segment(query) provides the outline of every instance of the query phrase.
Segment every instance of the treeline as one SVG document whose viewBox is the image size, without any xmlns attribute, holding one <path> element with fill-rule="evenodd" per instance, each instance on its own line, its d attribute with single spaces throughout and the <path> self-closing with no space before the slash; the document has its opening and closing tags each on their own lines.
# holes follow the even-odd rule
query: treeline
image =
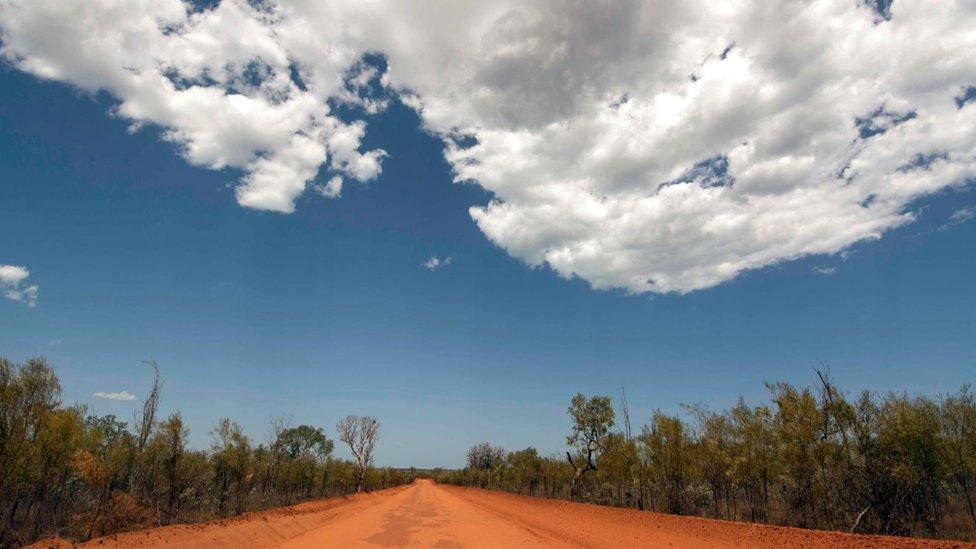
<svg viewBox="0 0 976 549">
<path fill-rule="evenodd" d="M 564 456 L 542 456 L 533 448 L 509 452 L 485 442 L 470 449 L 466 469 L 441 473 L 440 481 L 538 496 L 724 519 L 866 533 L 975 539 L 976 531 L 976 400 L 968 385 L 954 394 L 935 398 L 897 394 L 877 395 L 867 392 L 851 398 L 836 389 L 820 371 L 817 388 L 801 388 L 785 383 L 767 384 L 772 399 L 769 405 L 750 406 L 743 400 L 729 410 L 716 412 L 699 405 L 685 407 L 686 414 L 677 415 L 655 412 L 637 433 L 632 433 L 625 395 L 616 411 L 610 397 L 575 395 L 569 409 L 571 431 L 566 441 L 572 450 Z"/>
<path fill-rule="evenodd" d="M 163 419 L 156 418 L 161 386 L 154 362 L 155 381 L 138 417 L 131 425 L 112 415 L 92 416 L 84 405 L 62 406 L 60 381 L 44 359 L 37 358 L 18 365 L 0 357 L 0 547 L 17 546 L 49 535 L 84 540 L 120 531 L 170 524 L 198 522 L 308 499 L 392 486 L 412 480 L 408 472 L 371 466 L 380 424 L 375 418 L 350 416 L 336 424 L 339 440 L 351 447 L 355 462 L 333 458 L 334 442 L 327 437 L 323 428 L 306 425 L 290 426 L 279 420 L 272 423 L 268 442 L 255 444 L 232 419 L 222 419 L 212 432 L 212 444 L 206 451 L 187 447 L 189 430 L 178 411 Z"/>
</svg>

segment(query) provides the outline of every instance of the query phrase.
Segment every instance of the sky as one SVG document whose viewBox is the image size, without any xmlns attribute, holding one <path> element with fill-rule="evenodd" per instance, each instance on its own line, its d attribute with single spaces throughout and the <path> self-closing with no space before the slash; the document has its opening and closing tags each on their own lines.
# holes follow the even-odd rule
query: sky
<svg viewBox="0 0 976 549">
<path fill-rule="evenodd" d="M 654 409 L 680 414 L 682 403 L 703 403 L 715 409 L 768 399 L 764 380 L 811 384 L 824 364 L 846 390 L 940 394 L 973 381 L 976 361 L 976 58 L 976 7 L 947 0 L 870 5 L 851 1 L 702 3 L 619 2 L 612 5 L 492 2 L 435 4 L 244 2 L 1 0 L 0 25 L 0 355 L 16 361 L 45 355 L 62 378 L 64 403 L 86 403 L 94 413 L 132 418 L 152 381 L 145 359 L 157 360 L 164 379 L 161 413 L 183 412 L 195 447 L 205 448 L 218 419 L 229 416 L 260 442 L 274 416 L 327 428 L 347 414 L 375 415 L 382 421 L 378 465 L 459 466 L 469 445 L 487 440 L 509 448 L 561 452 L 569 429 L 568 402 L 575 392 L 616 395 L 625 387 L 635 423 L 647 422 Z"/>
</svg>

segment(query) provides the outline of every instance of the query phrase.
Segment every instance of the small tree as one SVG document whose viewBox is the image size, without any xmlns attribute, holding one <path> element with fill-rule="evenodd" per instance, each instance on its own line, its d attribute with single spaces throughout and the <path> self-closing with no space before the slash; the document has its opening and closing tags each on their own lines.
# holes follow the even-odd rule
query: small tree
<svg viewBox="0 0 976 549">
<path fill-rule="evenodd" d="M 505 452 L 503 448 L 492 446 L 489 442 L 484 442 L 471 447 L 468 451 L 467 456 L 467 466 L 471 469 L 486 472 L 488 477 L 488 487 L 490 488 L 492 484 L 491 480 L 492 471 L 503 465 Z"/>
<path fill-rule="evenodd" d="M 227 501 L 231 493 L 231 488 L 236 494 L 236 506 L 234 510 L 236 514 L 243 512 L 251 478 L 250 470 L 253 451 L 252 443 L 237 423 L 225 418 L 218 423 L 217 428 L 212 432 L 213 440 L 211 449 L 214 471 L 214 478 L 217 490 L 218 513 L 223 516 Z"/>
<path fill-rule="evenodd" d="M 976 507 L 973 483 L 976 479 L 976 399 L 969 385 L 963 385 L 958 394 L 942 398 L 940 423 L 941 427 L 939 448 L 940 456 L 948 473 L 956 482 L 966 502 L 970 517 L 976 527 Z"/>
<path fill-rule="evenodd" d="M 471 447 L 467 453 L 467 466 L 472 469 L 487 470 L 500 466 L 503 462 L 504 450 L 500 447 L 493 447 L 489 442 L 484 442 Z"/>
<path fill-rule="evenodd" d="M 372 464 L 375 447 L 378 440 L 379 421 L 375 417 L 369 416 L 356 416 L 350 415 L 338 423 L 336 427 L 340 440 L 348 445 L 356 461 L 358 470 L 357 493 L 365 490 L 365 479 L 367 470 Z"/>
<path fill-rule="evenodd" d="M 529 447 L 522 450 L 515 451 L 508 453 L 506 460 L 514 472 L 518 493 L 523 493 L 523 489 L 527 487 L 529 495 L 533 495 L 542 473 L 542 460 L 536 448 Z"/>
<path fill-rule="evenodd" d="M 290 493 L 291 489 L 300 490 L 306 498 L 311 496 L 317 469 L 326 462 L 334 447 L 333 441 L 327 438 L 323 429 L 307 425 L 301 425 L 281 431 L 274 445 L 284 461 L 285 473 Z M 322 481 L 323 487 L 327 482 L 327 472 L 323 467 L 322 472 Z"/>
<path fill-rule="evenodd" d="M 650 427 L 645 426 L 638 438 L 641 443 L 653 481 L 663 497 L 665 509 L 668 513 L 685 514 L 689 509 L 686 493 L 686 487 L 691 476 L 694 457 L 692 453 L 692 441 L 684 424 L 680 418 L 656 411 L 653 415 Z"/>
<path fill-rule="evenodd" d="M 144 401 L 141 418 L 137 414 L 135 426 L 137 430 L 134 466 L 129 470 L 128 487 L 130 493 L 136 492 L 136 488 L 145 490 L 149 481 L 149 473 L 144 469 L 147 461 L 145 454 L 146 446 L 156 422 L 155 418 L 158 406 L 162 384 L 161 384 L 159 368 L 155 360 L 150 359 L 141 362 L 153 369 L 154 375 L 152 386 Z"/>
<path fill-rule="evenodd" d="M 575 489 L 578 481 L 585 472 L 598 469 L 595 460 L 599 452 L 603 449 L 605 440 L 614 424 L 614 414 L 611 398 L 607 396 L 595 396 L 588 398 L 579 393 L 572 398 L 568 412 L 574 422 L 571 434 L 567 438 L 567 444 L 577 449 L 581 457 L 585 455 L 585 461 L 578 465 L 574 460 L 571 452 L 567 451 L 566 455 L 570 465 L 575 469 L 571 485 L 571 494 Z"/>
<path fill-rule="evenodd" d="M 161 424 L 157 435 L 164 450 L 164 474 L 167 487 L 166 502 L 166 523 L 173 519 L 179 520 L 178 513 L 179 495 L 183 488 L 184 481 L 180 477 L 180 466 L 184 455 L 189 434 L 189 430 L 183 421 L 180 412 L 175 412 Z"/>
<path fill-rule="evenodd" d="M 317 460 L 325 459 L 334 449 L 334 442 L 326 437 L 323 428 L 317 428 L 307 425 L 301 425 L 297 427 L 285 429 L 279 436 L 279 440 L 284 452 L 289 458 L 294 459 L 304 456 Z"/>
</svg>

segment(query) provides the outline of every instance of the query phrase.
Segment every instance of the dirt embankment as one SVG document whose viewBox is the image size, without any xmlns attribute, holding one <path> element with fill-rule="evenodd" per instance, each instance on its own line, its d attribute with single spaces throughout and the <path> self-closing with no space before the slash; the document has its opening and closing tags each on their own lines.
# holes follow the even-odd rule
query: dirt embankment
<svg viewBox="0 0 976 549">
<path fill-rule="evenodd" d="M 763 547 L 976 548 L 976 543 L 855 535 L 685 517 L 518 496 L 475 489 L 438 485 L 429 481 L 419 481 L 411 485 L 372 493 L 312 502 L 199 525 L 166 527 L 102 538 L 86 543 L 82 547 L 185 547 L 196 548 L 281 547 L 299 549 L 338 547 L 436 547 L 444 549 L 464 547 L 679 547 L 714 548 Z"/>
</svg>

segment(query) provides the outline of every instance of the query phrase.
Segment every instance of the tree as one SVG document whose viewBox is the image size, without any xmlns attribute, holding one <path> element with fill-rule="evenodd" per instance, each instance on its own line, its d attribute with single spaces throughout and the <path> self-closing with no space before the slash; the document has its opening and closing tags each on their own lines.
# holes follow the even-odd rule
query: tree
<svg viewBox="0 0 976 549">
<path fill-rule="evenodd" d="M 21 365 L 16 365 L 0 357 L 0 545 L 19 545 L 30 538 L 18 532 L 21 522 L 25 522 L 42 484 L 49 481 L 38 470 L 40 449 L 38 443 L 39 433 L 45 431 L 53 413 L 60 403 L 61 387 L 51 367 L 42 358 L 32 359 Z M 17 513 L 26 507 L 27 511 L 19 517 Z"/>
<path fill-rule="evenodd" d="M 375 447 L 378 440 L 379 421 L 375 417 L 369 416 L 356 416 L 350 415 L 335 425 L 341 441 L 348 445 L 356 461 L 358 470 L 357 493 L 365 490 L 366 471 L 372 464 Z"/>
<path fill-rule="evenodd" d="M 825 422 L 817 401 L 809 389 L 799 390 L 787 383 L 768 384 L 776 406 L 776 412 L 774 418 L 774 430 L 779 446 L 779 453 L 784 464 L 787 477 L 790 481 L 785 488 L 799 526 L 804 527 L 815 527 L 814 518 L 816 514 L 816 494 L 819 482 L 817 476 L 817 456 L 822 438 L 822 428 Z"/>
<path fill-rule="evenodd" d="M 749 520 L 754 522 L 767 520 L 770 496 L 770 486 L 776 475 L 776 461 L 777 443 L 773 430 L 773 415 L 767 406 L 749 407 L 741 396 L 738 403 L 729 413 L 735 443 L 732 474 L 735 489 L 743 491 L 749 507 Z M 733 517 L 737 513 L 733 502 Z"/>
<path fill-rule="evenodd" d="M 511 466 L 515 474 L 518 493 L 522 493 L 527 484 L 529 495 L 534 494 L 542 472 L 542 461 L 537 450 L 533 446 L 522 450 L 510 452 L 506 458 L 507 463 Z"/>
<path fill-rule="evenodd" d="M 702 479 L 708 486 L 711 497 L 713 518 L 732 518 L 732 504 L 733 488 L 731 480 L 733 457 L 733 444 L 732 425 L 728 415 L 713 413 L 701 404 L 688 407 L 697 421 L 699 443 L 698 448 L 699 467 L 702 475 Z"/>
<path fill-rule="evenodd" d="M 236 494 L 236 502 L 235 511 L 238 514 L 244 511 L 245 497 L 249 487 L 251 459 L 252 455 L 252 444 L 239 425 L 227 418 L 223 418 L 213 433 L 212 451 L 214 464 L 214 471 L 217 487 L 218 512 L 223 515 L 226 503 L 232 491 Z"/>
<path fill-rule="evenodd" d="M 301 425 L 297 427 L 285 429 L 279 436 L 279 440 L 285 453 L 289 458 L 294 459 L 304 456 L 310 457 L 316 460 L 323 459 L 333 451 L 334 447 L 333 441 L 327 438 L 322 428 L 317 428 L 307 425 Z"/>
<path fill-rule="evenodd" d="M 163 464 L 165 480 L 167 488 L 166 495 L 166 524 L 172 519 L 178 520 L 178 497 L 183 488 L 183 480 L 180 476 L 180 468 L 189 434 L 189 430 L 184 423 L 179 412 L 175 412 L 166 420 L 160 424 L 157 436 L 163 449 Z"/>
<path fill-rule="evenodd" d="M 307 497 L 311 496 L 316 476 L 321 464 L 327 459 L 334 449 L 334 442 L 327 438 L 323 429 L 307 425 L 301 425 L 281 430 L 272 446 L 275 455 L 273 459 L 280 458 L 286 496 L 290 498 L 291 493 L 296 491 Z M 327 483 L 327 472 L 322 469 L 322 492 Z"/>
<path fill-rule="evenodd" d="M 214 442 L 208 451 L 187 448 L 188 428 L 178 411 L 161 421 L 156 418 L 160 383 L 157 367 L 152 388 L 134 423 L 127 424 L 113 416 L 90 415 L 84 405 L 63 406 L 60 402 L 61 387 L 53 370 L 43 359 L 30 359 L 18 365 L 0 357 L 0 547 L 24 546 L 42 537 L 57 536 L 80 541 L 107 534 L 175 522 L 190 523 L 292 501 L 295 494 L 308 499 L 320 478 L 323 493 L 345 494 L 359 486 L 385 487 L 406 482 L 411 477 L 394 470 L 371 470 L 365 481 L 352 461 L 331 459 L 332 443 L 321 428 L 304 425 L 289 429 L 278 421 L 269 447 L 254 446 L 239 426 L 227 418 L 213 432 Z M 258 474 L 265 479 L 260 499 L 253 497 Z"/>
<path fill-rule="evenodd" d="M 467 467 L 481 477 L 487 476 L 487 486 L 492 487 L 492 481 L 493 471 L 504 465 L 504 458 L 505 452 L 503 448 L 493 446 L 487 442 L 472 446 L 467 453 Z"/>
<path fill-rule="evenodd" d="M 767 383 L 771 399 L 764 405 L 750 406 L 741 398 L 733 408 L 713 413 L 701 405 L 684 406 L 693 422 L 687 424 L 684 417 L 656 413 L 635 438 L 627 437 L 625 393 L 621 393 L 618 417 L 623 429 L 616 432 L 607 397 L 574 396 L 569 412 L 575 425 L 567 441 L 575 448 L 565 456 L 540 457 L 532 448 L 507 454 L 504 466 L 496 466 L 498 453 L 488 442 L 472 447 L 467 468 L 438 474 L 439 481 L 482 487 L 489 478 L 492 488 L 555 498 L 583 499 L 600 504 L 636 506 L 649 502 L 659 510 L 739 520 L 873 533 L 974 539 L 976 522 L 976 397 L 968 386 L 953 394 L 935 399 L 904 394 L 879 395 L 866 391 L 851 400 L 833 384 L 827 371 L 817 371 L 816 385 L 801 388 L 787 383 Z M 567 457 L 573 468 L 565 468 Z"/>
<path fill-rule="evenodd" d="M 637 450 L 637 440 L 626 437 L 625 433 L 610 433 L 606 438 L 599 459 L 599 468 L 597 474 L 602 490 L 603 503 L 608 503 L 620 505 L 627 505 L 636 504 L 639 508 L 643 503 L 638 483 L 640 479 L 641 460 Z"/>
<path fill-rule="evenodd" d="M 874 460 L 879 466 L 877 486 L 887 495 L 880 507 L 881 533 L 910 534 L 918 523 L 932 533 L 939 518 L 939 504 L 940 466 L 938 459 L 939 414 L 936 405 L 928 398 L 889 394 L 884 399 L 880 409 Z"/>
<path fill-rule="evenodd" d="M 498 467 L 503 463 L 504 449 L 500 447 L 496 447 L 487 442 L 484 442 L 473 446 L 467 451 L 467 466 L 472 469 L 487 470 Z"/>
<path fill-rule="evenodd" d="M 680 418 L 666 415 L 658 411 L 653 414 L 651 427 L 643 427 L 639 440 L 642 444 L 653 480 L 665 498 L 665 510 L 670 513 L 685 514 L 689 509 L 685 490 L 691 476 L 692 458 L 692 444 L 687 431 Z"/>
<path fill-rule="evenodd" d="M 87 526 L 85 537 L 90 539 L 98 533 L 111 528 L 112 519 L 106 517 L 104 513 L 109 505 L 113 492 L 122 489 L 127 485 L 135 456 L 135 439 L 128 431 L 126 423 L 118 420 L 114 415 L 89 416 L 84 420 L 88 439 L 86 447 L 77 451 L 73 459 L 74 467 L 85 481 L 95 492 L 95 501 L 89 514 L 85 519 Z"/>
<path fill-rule="evenodd" d="M 969 385 L 964 385 L 957 395 L 946 397 L 941 402 L 941 433 L 939 448 L 942 461 L 952 477 L 958 485 L 964 497 L 972 521 L 976 527 L 976 503 L 974 503 L 973 485 L 976 481 L 976 399 Z"/>
<path fill-rule="evenodd" d="M 595 396 L 588 398 L 579 393 L 572 398 L 568 412 L 573 421 L 572 433 L 567 437 L 567 444 L 577 449 L 581 457 L 585 455 L 585 460 L 578 465 L 570 452 L 566 453 L 567 459 L 574 470 L 571 488 L 572 493 L 578 481 L 586 471 L 597 470 L 596 457 L 603 448 L 605 439 L 614 425 L 614 414 L 611 398 L 607 396 Z"/>
<path fill-rule="evenodd" d="M 136 455 L 135 466 L 130 472 L 129 489 L 130 493 L 137 488 L 136 484 L 144 484 L 140 488 L 145 488 L 146 474 L 142 467 L 145 462 L 143 454 L 150 435 L 155 425 L 155 417 L 160 396 L 161 386 L 159 367 L 155 361 L 151 359 L 142 362 L 153 370 L 154 374 L 153 383 L 149 393 L 144 400 L 141 418 L 137 416 L 136 421 L 137 432 L 136 439 Z"/>
</svg>

